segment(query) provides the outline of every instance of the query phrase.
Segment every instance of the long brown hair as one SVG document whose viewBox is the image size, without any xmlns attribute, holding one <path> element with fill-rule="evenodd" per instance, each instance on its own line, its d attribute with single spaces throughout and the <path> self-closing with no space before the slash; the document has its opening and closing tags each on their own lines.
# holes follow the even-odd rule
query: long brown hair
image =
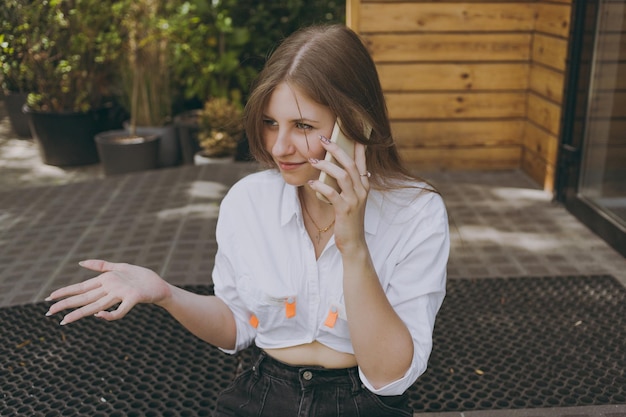
<svg viewBox="0 0 626 417">
<path fill-rule="evenodd" d="M 270 57 L 255 83 L 245 109 L 245 127 L 252 155 L 261 163 L 274 167 L 273 159 L 263 145 L 263 115 L 272 92 L 283 81 L 295 86 L 314 101 L 328 107 L 341 120 L 344 131 L 348 137 L 366 145 L 366 167 L 372 173 L 371 184 L 375 187 L 388 187 L 415 178 L 402 164 L 392 137 L 386 105 L 375 65 L 368 51 L 358 35 L 344 25 L 322 25 L 303 28 L 286 38 Z M 363 121 L 373 128 L 369 139 L 363 132 Z"/>
</svg>

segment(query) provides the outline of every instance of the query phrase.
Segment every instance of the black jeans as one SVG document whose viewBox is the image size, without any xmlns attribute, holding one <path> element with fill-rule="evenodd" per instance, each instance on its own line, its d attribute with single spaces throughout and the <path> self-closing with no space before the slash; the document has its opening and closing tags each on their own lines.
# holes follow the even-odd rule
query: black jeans
<svg viewBox="0 0 626 417">
<path fill-rule="evenodd" d="M 313 366 L 293 367 L 272 358 L 262 351 L 254 366 L 237 377 L 218 397 L 214 417 L 236 416 L 241 417 L 351 417 L 376 417 L 380 416 L 399 417 L 409 417 L 413 415 L 409 407 L 407 394 L 399 396 L 379 396 L 372 393 L 364 387 L 360 380 L 357 368 L 341 369 L 327 369 Z"/>
</svg>

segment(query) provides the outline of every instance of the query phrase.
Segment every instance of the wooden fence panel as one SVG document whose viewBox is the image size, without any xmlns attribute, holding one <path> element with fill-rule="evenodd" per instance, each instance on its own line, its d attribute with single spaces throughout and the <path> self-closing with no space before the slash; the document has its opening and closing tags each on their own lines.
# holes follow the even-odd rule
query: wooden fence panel
<svg viewBox="0 0 626 417">
<path fill-rule="evenodd" d="M 424 166 L 448 168 L 509 168 L 522 167 L 541 183 L 550 184 L 552 180 L 545 177 L 554 173 L 562 103 L 564 74 L 570 25 L 571 0 L 528 1 L 452 0 L 360 0 L 355 14 L 359 16 L 355 25 L 368 47 L 377 66 L 386 97 L 395 138 L 404 158 Z"/>
</svg>

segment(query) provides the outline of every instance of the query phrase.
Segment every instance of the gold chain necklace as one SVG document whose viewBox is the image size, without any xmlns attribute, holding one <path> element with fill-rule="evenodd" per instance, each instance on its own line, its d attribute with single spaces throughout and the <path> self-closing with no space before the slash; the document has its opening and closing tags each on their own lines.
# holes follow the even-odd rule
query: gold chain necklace
<svg viewBox="0 0 626 417">
<path fill-rule="evenodd" d="M 335 224 L 335 220 L 333 218 L 333 221 L 327 226 L 323 228 L 320 228 L 316 223 L 308 211 L 305 204 L 304 205 L 304 201 L 302 201 L 302 206 L 304 210 L 304 211 L 309 218 L 313 224 L 317 231 L 317 235 L 316 237 L 317 243 L 318 245 L 321 239 L 321 234 L 326 232 Z"/>
</svg>

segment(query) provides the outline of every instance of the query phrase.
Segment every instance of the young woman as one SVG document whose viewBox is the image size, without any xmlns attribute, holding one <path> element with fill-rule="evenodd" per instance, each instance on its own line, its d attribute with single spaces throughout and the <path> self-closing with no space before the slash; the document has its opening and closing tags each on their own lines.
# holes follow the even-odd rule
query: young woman
<svg viewBox="0 0 626 417">
<path fill-rule="evenodd" d="M 67 324 L 91 314 L 107 320 L 121 319 L 136 303 L 153 303 L 162 307 L 197 336 L 231 354 L 255 343 L 261 352 L 254 366 L 239 376 L 218 398 L 215 416 L 411 416 L 405 392 L 425 369 L 431 349 L 434 320 L 444 298 L 449 241 L 446 211 L 440 195 L 402 167 L 390 130 L 386 107 L 374 63 L 357 34 L 342 25 L 308 27 L 287 38 L 268 60 L 247 103 L 245 123 L 252 153 L 270 169 L 247 176 L 232 187 L 222 203 L 216 232 L 218 247 L 213 274 L 215 296 L 199 296 L 170 285 L 153 272 L 142 267 L 99 260 L 83 261 L 82 266 L 102 274 L 92 279 L 54 291 L 47 300 L 59 300 L 50 307 L 49 315 L 73 307 L 60 324 Z M 346 136 L 355 142 L 353 155 L 328 140 L 338 119 Z M 337 180 L 338 190 L 318 180 L 321 172 Z M 329 152 L 338 163 L 324 159 Z M 115 311 L 106 310 L 120 302 Z"/>
</svg>

